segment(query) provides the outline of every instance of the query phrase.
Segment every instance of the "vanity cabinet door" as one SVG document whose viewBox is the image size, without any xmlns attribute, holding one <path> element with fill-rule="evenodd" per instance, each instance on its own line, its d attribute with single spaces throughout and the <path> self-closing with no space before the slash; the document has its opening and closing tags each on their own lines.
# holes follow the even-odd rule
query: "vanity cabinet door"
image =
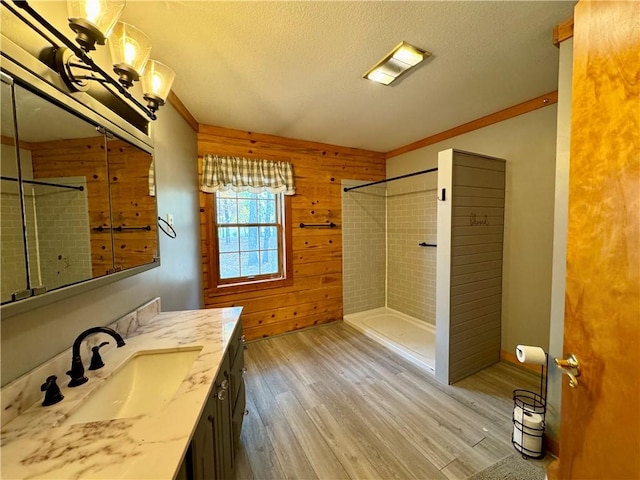
<svg viewBox="0 0 640 480">
<path fill-rule="evenodd" d="M 244 347 L 241 339 L 242 327 L 239 323 L 229 348 L 224 356 L 210 396 L 200 419 L 183 463 L 177 473 L 176 480 L 226 480 L 232 478 L 234 454 L 237 450 L 245 407 L 245 389 L 243 376 L 244 360 Z M 234 352 L 233 363 L 229 355 L 230 351 Z"/>
<path fill-rule="evenodd" d="M 184 461 L 177 478 L 181 478 L 180 473 L 184 474 L 186 479 L 191 480 L 210 480 L 216 478 L 215 443 L 215 433 L 216 421 L 215 417 L 216 403 L 217 399 L 212 396 L 209 399 L 201 417 Z"/>
<path fill-rule="evenodd" d="M 232 423 L 232 432 L 233 446 L 234 460 L 239 447 L 240 437 L 242 425 L 244 419 L 246 403 L 245 390 L 244 382 L 242 382 L 233 412 Z"/>
<path fill-rule="evenodd" d="M 182 467 L 179 473 L 184 471 L 188 480 L 225 480 L 231 478 L 232 471 L 231 448 L 231 423 L 229 393 L 229 362 L 226 355 L 214 384 L 212 391 L 198 424 Z"/>
<path fill-rule="evenodd" d="M 185 458 L 180 466 L 177 473 L 176 472 L 175 480 L 188 480 L 193 477 L 189 476 L 190 461 L 191 455 L 191 448 L 190 446 L 185 457 Z"/>
<path fill-rule="evenodd" d="M 235 455 L 239 447 L 239 439 L 246 406 L 244 374 L 244 346 L 242 341 L 238 341 L 235 358 L 233 360 L 231 370 L 231 394 L 232 416 L 232 438 L 233 442 L 232 447 L 233 457 L 235 461 Z M 241 324 L 238 328 L 241 334 Z M 239 334 L 237 338 L 241 338 Z"/>
<path fill-rule="evenodd" d="M 232 444 L 231 421 L 231 399 L 229 383 L 230 375 L 230 363 L 227 355 L 225 355 L 216 382 L 216 388 L 218 392 L 226 385 L 224 389 L 224 395 L 219 393 L 215 396 L 216 400 L 216 418 L 217 422 L 216 437 L 217 445 L 216 466 L 217 474 L 216 478 L 221 480 L 231 478 L 232 470 Z"/>
</svg>

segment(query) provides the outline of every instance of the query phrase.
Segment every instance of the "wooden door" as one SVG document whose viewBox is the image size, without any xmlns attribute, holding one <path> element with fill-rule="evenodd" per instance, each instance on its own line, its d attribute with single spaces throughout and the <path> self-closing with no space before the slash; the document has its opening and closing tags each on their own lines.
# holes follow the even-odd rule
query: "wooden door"
<svg viewBox="0 0 640 480">
<path fill-rule="evenodd" d="M 559 464 L 554 476 L 564 479 L 617 479 L 640 478 L 640 200 L 640 2 L 583 1 L 576 6 L 575 13 L 569 219 L 565 312 L 564 353 L 574 353 L 582 366 L 578 388 L 570 388 L 567 379 L 563 379 Z"/>
</svg>

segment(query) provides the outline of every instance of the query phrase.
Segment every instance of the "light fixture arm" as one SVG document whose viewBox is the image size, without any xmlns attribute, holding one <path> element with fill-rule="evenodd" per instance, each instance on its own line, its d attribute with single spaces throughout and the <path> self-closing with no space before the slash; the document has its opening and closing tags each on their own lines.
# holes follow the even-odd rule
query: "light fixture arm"
<svg viewBox="0 0 640 480">
<path fill-rule="evenodd" d="M 135 98 L 131 93 L 108 73 L 97 64 L 94 61 L 88 54 L 64 35 L 54 26 L 43 17 L 24 0 L 13 0 L 14 4 L 25 11 L 48 32 L 52 35 L 65 47 L 72 51 L 75 57 L 85 65 L 79 66 L 74 60 L 69 66 L 90 70 L 100 76 L 83 76 L 75 80 L 95 80 L 105 85 L 110 92 L 115 95 L 114 91 L 107 87 L 112 87 L 116 89 L 118 93 L 132 103 L 142 112 L 152 120 L 158 119 L 153 111 Z M 34 25 L 28 21 L 13 8 L 9 4 L 6 0 L 0 0 L 2 4 L 46 38 L 48 37 Z M 68 67 L 66 73 L 59 72 L 63 75 L 70 73 Z M 76 88 L 78 91 L 82 88 Z"/>
</svg>

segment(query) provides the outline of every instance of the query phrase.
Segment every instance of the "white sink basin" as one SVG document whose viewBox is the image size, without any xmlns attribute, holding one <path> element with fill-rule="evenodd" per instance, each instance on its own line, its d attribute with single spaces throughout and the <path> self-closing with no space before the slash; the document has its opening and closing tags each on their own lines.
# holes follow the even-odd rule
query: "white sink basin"
<svg viewBox="0 0 640 480">
<path fill-rule="evenodd" d="M 140 351 L 133 356 L 117 370 L 76 409 L 62 423 L 72 424 L 131 417 L 143 414 L 152 414 L 160 411 L 173 397 L 203 347 L 192 348 Z"/>
</svg>

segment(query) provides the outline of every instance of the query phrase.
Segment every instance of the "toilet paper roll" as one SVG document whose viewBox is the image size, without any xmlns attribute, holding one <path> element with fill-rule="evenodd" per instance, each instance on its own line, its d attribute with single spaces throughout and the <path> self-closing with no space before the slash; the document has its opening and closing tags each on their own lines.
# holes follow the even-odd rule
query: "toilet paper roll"
<svg viewBox="0 0 640 480">
<path fill-rule="evenodd" d="M 520 452 L 530 456 L 539 456 L 542 452 L 542 436 L 532 436 L 514 426 L 513 436 L 513 440 L 515 444 L 515 448 Z"/>
<path fill-rule="evenodd" d="M 517 405 L 514 409 L 514 420 L 515 420 L 525 427 L 529 429 L 542 429 L 543 420 L 542 416 L 530 410 L 525 406 L 525 410 Z"/>
<path fill-rule="evenodd" d="M 519 407 L 515 407 L 513 417 L 514 415 L 513 439 L 516 449 L 520 452 L 530 456 L 536 456 L 542 453 L 542 434 L 544 430 L 542 415 L 530 412 Z"/>
<path fill-rule="evenodd" d="M 516 355 L 518 360 L 522 363 L 541 365 L 546 365 L 546 352 L 540 347 L 534 346 L 520 345 L 516 345 Z"/>
</svg>

